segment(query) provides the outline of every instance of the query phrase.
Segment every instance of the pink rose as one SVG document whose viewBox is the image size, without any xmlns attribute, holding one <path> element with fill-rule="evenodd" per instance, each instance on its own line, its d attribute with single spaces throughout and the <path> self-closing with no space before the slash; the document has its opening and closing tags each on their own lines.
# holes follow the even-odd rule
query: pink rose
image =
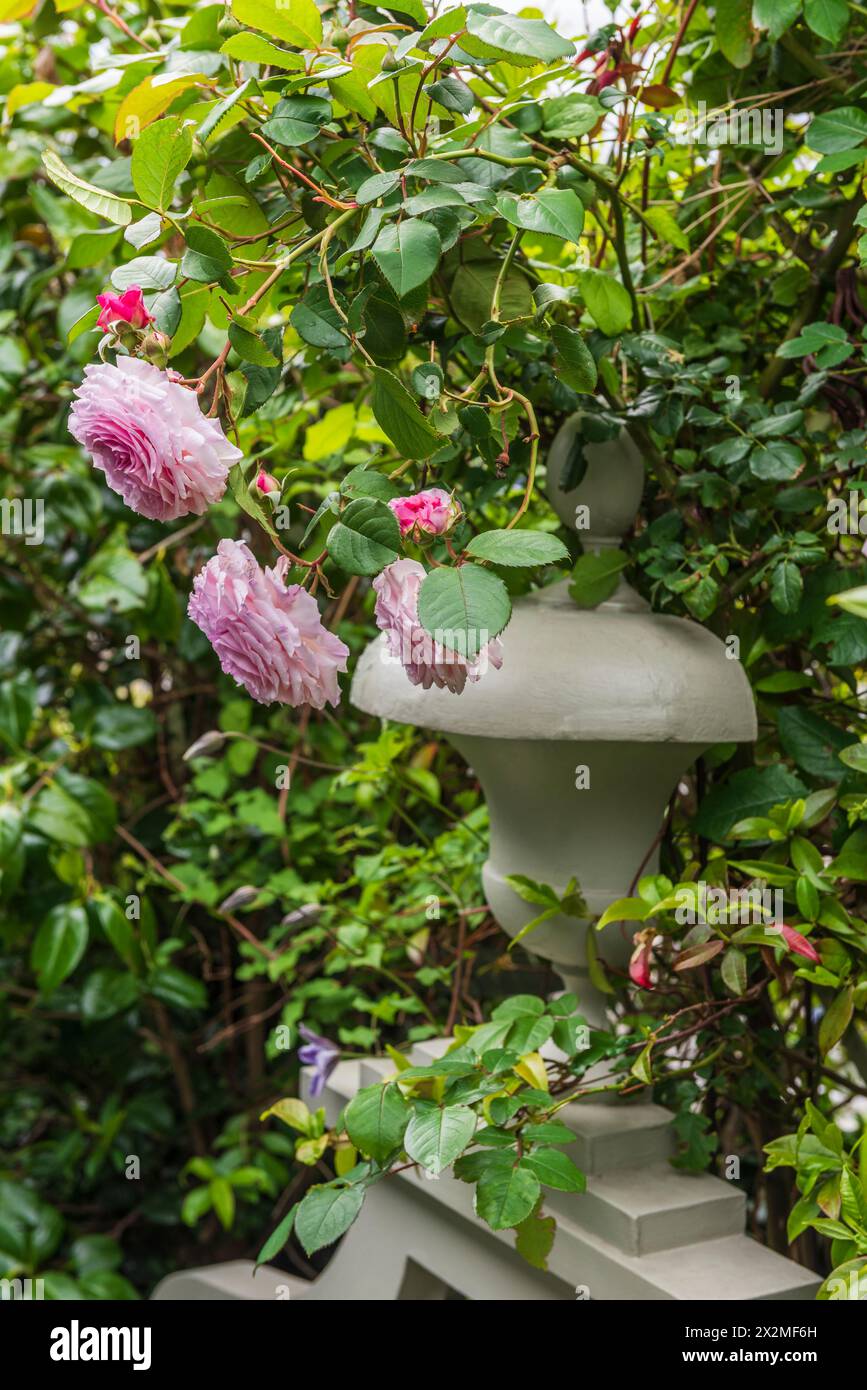
<svg viewBox="0 0 867 1390">
<path fill-rule="evenodd" d="M 245 543 L 229 539 L 220 541 L 217 551 L 195 578 L 187 612 L 212 644 L 224 671 L 261 703 L 308 704 L 319 710 L 328 702 L 336 706 L 341 698 L 336 673 L 345 672 L 349 652 L 345 644 L 323 626 L 316 600 L 298 585 L 286 586 L 284 580 L 290 561 L 282 555 L 272 569 L 262 569 Z"/>
<path fill-rule="evenodd" d="M 153 322 L 154 318 L 145 307 L 141 289 L 133 284 L 120 296 L 110 293 L 98 295 L 97 302 L 101 309 L 96 325 L 105 332 L 109 331 L 118 324 L 125 323 L 135 328 L 142 328 Z"/>
<path fill-rule="evenodd" d="M 779 931 L 789 950 L 800 955 L 817 964 L 821 964 L 821 958 L 807 938 L 788 925 L 782 924 Z"/>
<path fill-rule="evenodd" d="M 136 512 L 153 520 L 168 521 L 190 514 L 200 515 L 224 495 L 229 469 L 243 454 L 226 439 L 219 421 L 203 415 L 195 393 L 172 380 L 169 374 L 137 358 L 120 355 L 115 366 L 104 363 L 88 365 L 71 410 L 68 430 L 91 456 L 94 466 L 105 473 L 107 483 Z"/>
<path fill-rule="evenodd" d="M 400 660 L 410 681 L 428 690 L 433 686 L 460 694 L 468 681 L 477 682 L 485 672 L 489 662 L 498 670 L 502 664 L 502 646 L 496 639 L 485 643 L 474 658 L 468 659 L 452 648 L 435 640 L 419 623 L 417 609 L 418 591 L 427 571 L 419 562 L 406 558 L 392 562 L 372 581 L 376 594 L 375 621 L 385 635 L 389 653 Z"/>
<path fill-rule="evenodd" d="M 431 488 L 407 497 L 390 500 L 388 504 L 398 521 L 402 537 L 414 529 L 434 535 L 439 535 L 449 530 L 460 515 L 461 509 L 457 501 L 441 488 Z"/>
</svg>

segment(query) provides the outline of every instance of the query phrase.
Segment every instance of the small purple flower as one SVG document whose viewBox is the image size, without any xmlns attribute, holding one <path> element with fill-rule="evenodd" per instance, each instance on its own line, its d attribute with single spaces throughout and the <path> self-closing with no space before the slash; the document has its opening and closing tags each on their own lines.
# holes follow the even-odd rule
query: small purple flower
<svg viewBox="0 0 867 1390">
<path fill-rule="evenodd" d="M 302 1065 L 313 1067 L 313 1074 L 310 1085 L 310 1096 L 314 1099 L 320 1095 L 340 1058 L 340 1050 L 333 1042 L 316 1034 L 302 1023 L 298 1030 L 307 1042 L 299 1050 L 298 1055 Z"/>
</svg>

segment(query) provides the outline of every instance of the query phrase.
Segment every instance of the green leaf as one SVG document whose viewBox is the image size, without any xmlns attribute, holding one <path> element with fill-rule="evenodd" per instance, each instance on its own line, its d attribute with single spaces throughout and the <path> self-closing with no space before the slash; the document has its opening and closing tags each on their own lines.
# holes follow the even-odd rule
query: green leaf
<svg viewBox="0 0 867 1390">
<path fill-rule="evenodd" d="M 36 713 L 37 703 L 37 688 L 35 679 L 30 671 L 23 671 L 0 685 L 0 738 L 11 747 L 13 751 L 23 748 Z"/>
<path fill-rule="evenodd" d="M 356 203 L 360 206 L 372 203 L 385 196 L 399 185 L 403 172 L 402 168 L 389 172 L 375 174 L 365 179 L 359 186 L 355 193 Z"/>
<path fill-rule="evenodd" d="M 157 730 L 157 723 L 153 710 L 146 708 L 140 709 L 131 705 L 115 702 L 99 709 L 94 719 L 91 731 L 91 740 L 94 746 L 112 751 L 117 751 L 138 746 L 153 739 Z"/>
<path fill-rule="evenodd" d="M 539 531 L 501 529 L 485 532 L 473 537 L 467 548 L 468 553 L 477 558 L 505 566 L 532 566 L 554 563 L 568 557 L 567 547 L 556 537 Z"/>
<path fill-rule="evenodd" d="M 579 393 L 592 394 L 596 386 L 598 373 L 595 360 L 580 333 L 564 325 L 554 324 L 551 329 L 551 336 L 556 351 L 559 374 L 569 387 Z"/>
<path fill-rule="evenodd" d="M 521 874 L 506 875 L 506 881 L 522 900 L 537 905 L 559 909 L 560 901 L 558 894 L 548 885 L 540 882 Z M 504 1008 L 505 1004 L 497 1007 Z"/>
<path fill-rule="evenodd" d="M 291 1236 L 299 1203 L 295 1203 L 286 1214 L 268 1238 L 260 1250 L 256 1260 L 257 1267 L 269 1261 L 282 1251 Z"/>
<path fill-rule="evenodd" d="M 858 586 L 838 594 L 830 596 L 827 601 L 830 604 L 835 604 L 858 617 L 867 619 L 867 586 Z"/>
<path fill-rule="evenodd" d="M 176 288 L 170 288 L 156 296 L 150 307 L 150 311 L 154 317 L 157 328 L 169 337 L 173 336 L 180 324 L 182 309 L 180 296 Z"/>
<path fill-rule="evenodd" d="M 496 200 L 498 212 L 512 225 L 533 232 L 555 236 L 570 242 L 577 243 L 583 228 L 584 218 L 584 205 L 573 190 L 552 190 L 542 190 L 537 194 L 518 197 L 508 193 L 500 194 Z"/>
<path fill-rule="evenodd" d="M 84 954 L 89 934 L 87 915 L 84 907 L 67 903 L 54 907 L 43 920 L 35 936 L 31 952 L 31 966 L 37 976 L 40 989 L 46 993 L 51 991 L 72 973 Z"/>
<path fill-rule="evenodd" d="M 816 1295 L 817 1301 L 867 1301 L 867 1258 L 860 1256 L 837 1266 L 824 1282 Z"/>
<path fill-rule="evenodd" d="M 238 21 L 262 32 L 305 49 L 317 48 L 321 43 L 323 36 L 322 20 L 314 0 L 232 0 L 232 13 Z"/>
<path fill-rule="evenodd" d="M 545 1147 L 527 1153 L 522 1161 L 537 1177 L 545 1186 L 568 1192 L 583 1192 L 586 1188 L 586 1177 L 569 1156 L 560 1149 Z"/>
<path fill-rule="evenodd" d="M 382 367 L 372 369 L 374 381 L 371 405 L 377 422 L 404 459 L 426 459 L 436 452 L 443 442 L 441 438 L 421 411 L 410 393 L 393 373 Z"/>
<path fill-rule="evenodd" d="M 475 100 L 472 90 L 458 77 L 453 74 L 449 74 L 428 85 L 425 89 L 425 94 L 447 110 L 466 115 L 474 108 Z"/>
<path fill-rule="evenodd" d="M 251 79 L 247 79 L 221 100 L 216 102 L 198 128 L 197 137 L 204 144 L 234 107 L 247 96 L 251 94 L 251 88 L 255 94 L 259 91 L 258 86 Z"/>
<path fill-rule="evenodd" d="M 572 42 L 563 38 L 541 19 L 522 18 L 507 14 L 488 14 L 468 7 L 466 14 L 466 26 L 469 34 L 518 65 L 533 65 L 536 61 L 549 63 L 574 54 L 575 48 Z"/>
<path fill-rule="evenodd" d="M 507 625 L 511 614 L 511 603 L 505 586 L 496 575 L 474 564 L 465 564 L 457 567 L 440 567 L 428 574 L 421 584 L 418 596 L 418 617 L 423 627 L 446 647 L 472 658 Z"/>
<path fill-rule="evenodd" d="M 212 1206 L 225 1230 L 230 1230 L 234 1222 L 235 1210 L 235 1194 L 227 1178 L 223 1177 L 217 1177 L 211 1181 L 209 1188 Z"/>
<path fill-rule="evenodd" d="M 775 440 L 768 444 L 760 444 L 753 449 L 749 458 L 750 472 L 761 481 L 784 481 L 794 478 L 804 465 L 805 457 L 799 446 L 782 441 Z"/>
<path fill-rule="evenodd" d="M 132 207 L 130 201 L 88 183 L 73 173 L 53 151 L 47 150 L 42 153 L 42 161 L 46 174 L 53 183 L 77 203 L 103 219 L 119 226 L 126 226 L 132 219 Z"/>
<path fill-rule="evenodd" d="M 845 0 L 804 0 L 804 18 L 808 27 L 821 38 L 832 44 L 838 43 L 847 29 L 849 21 L 849 6 Z"/>
<path fill-rule="evenodd" d="M 135 936 L 131 923 L 126 917 L 117 903 L 106 895 L 96 895 L 92 901 L 101 929 L 109 942 L 118 955 L 131 970 L 136 970 L 138 959 Z"/>
<path fill-rule="evenodd" d="M 736 947 L 729 947 L 722 960 L 721 967 L 721 975 L 724 983 L 732 995 L 739 997 L 743 995 L 747 986 L 747 959 L 744 953 Z"/>
<path fill-rule="evenodd" d="M 145 128 L 134 143 L 131 164 L 131 174 L 138 197 L 150 207 L 163 212 L 170 207 L 177 179 L 192 157 L 193 139 L 192 130 L 183 116 L 171 116 L 157 121 Z"/>
<path fill-rule="evenodd" d="M 359 1185 L 342 1187 L 318 1186 L 310 1189 L 298 1207 L 295 1220 L 295 1232 L 308 1256 L 339 1239 L 349 1228 L 358 1216 L 364 1201 L 364 1189 Z"/>
<path fill-rule="evenodd" d="M 580 607 L 595 608 L 612 596 L 618 586 L 621 572 L 628 562 L 628 557 L 619 550 L 607 548 L 596 552 L 589 552 L 579 557 L 573 570 L 569 593 Z"/>
<path fill-rule="evenodd" d="M 811 775 L 826 783 L 839 782 L 845 773 L 837 755 L 840 750 L 853 743 L 853 736 L 830 722 L 794 703 L 781 708 L 777 716 L 780 741 L 784 750 L 798 765 Z"/>
<path fill-rule="evenodd" d="M 414 368 L 412 375 L 413 386 L 419 396 L 428 401 L 435 401 L 439 399 L 444 385 L 445 379 L 443 371 L 439 364 L 435 362 L 425 362 Z"/>
<path fill-rule="evenodd" d="M 165 965 L 154 970 L 148 981 L 148 989 L 157 999 L 173 1008 L 196 1010 L 204 1009 L 207 1004 L 207 993 L 203 983 L 186 972 L 170 965 Z"/>
<path fill-rule="evenodd" d="M 229 322 L 228 331 L 229 341 L 234 349 L 243 360 L 261 367 L 274 367 L 279 365 L 278 360 L 268 349 L 263 341 L 256 332 L 252 331 L 236 320 Z"/>
<path fill-rule="evenodd" d="M 713 842 L 726 840 L 734 824 L 745 817 L 766 815 L 771 807 L 806 794 L 805 785 L 781 764 L 777 763 L 763 768 L 748 768 L 735 773 L 725 782 L 716 786 L 702 801 L 695 823 L 696 832 Z"/>
<path fill-rule="evenodd" d="M 400 548 L 400 529 L 395 515 L 385 503 L 375 498 L 365 497 L 351 502 L 341 514 L 341 518 L 328 535 L 328 551 L 337 564 L 348 573 L 369 576 L 376 575 L 387 565 L 397 559 Z"/>
<path fill-rule="evenodd" d="M 109 610 L 118 614 L 129 612 L 142 606 L 147 598 L 148 584 L 146 571 L 131 552 L 121 545 L 111 542 L 98 551 L 88 562 L 79 576 L 77 596 L 79 602 L 91 612 Z"/>
<path fill-rule="evenodd" d="M 344 1125 L 355 1147 L 382 1166 L 394 1151 L 400 1147 L 413 1110 L 395 1083 L 371 1085 L 360 1090 L 350 1102 L 344 1113 Z"/>
<path fill-rule="evenodd" d="M 323 98 L 306 96 L 282 99 L 274 109 L 270 120 L 262 126 L 262 133 L 277 144 L 295 147 L 305 145 L 318 136 L 321 128 L 330 118 L 331 110 L 330 102 Z"/>
<path fill-rule="evenodd" d="M 322 285 L 316 285 L 300 300 L 296 303 L 290 315 L 290 323 L 302 339 L 312 346 L 328 349 L 339 349 L 348 347 L 348 337 L 339 314 L 330 301 L 326 287 Z"/>
<path fill-rule="evenodd" d="M 416 1101 L 404 1138 L 404 1147 L 409 1157 L 436 1176 L 457 1158 L 469 1144 L 475 1131 L 477 1119 L 475 1112 L 466 1105 L 443 1106 L 423 1101 Z"/>
<path fill-rule="evenodd" d="M 60 768 L 50 783 L 39 792 L 28 819 L 29 826 L 57 843 L 83 848 L 107 840 L 113 832 L 116 820 L 116 805 L 108 791 L 97 782 Z"/>
<path fill-rule="evenodd" d="M 501 268 L 499 262 L 481 260 L 463 263 L 455 273 L 450 298 L 456 314 L 462 323 L 473 333 L 478 333 L 489 320 L 492 298 Z M 500 296 L 500 321 L 504 323 L 531 316 L 535 310 L 528 280 L 520 271 L 513 270 L 505 277 Z"/>
<path fill-rule="evenodd" d="M 854 1003 L 854 985 L 850 984 L 836 995 L 821 1020 L 818 1032 L 819 1050 L 824 1057 L 839 1042 L 849 1026 L 853 1015 Z"/>
<path fill-rule="evenodd" d="M 770 38 L 776 41 L 794 23 L 801 11 L 802 0 L 753 0 L 752 13 L 752 22 L 756 28 L 768 30 Z"/>
<path fill-rule="evenodd" d="M 751 21 L 752 9 L 752 0 L 716 0 L 715 6 L 717 43 L 722 53 L 734 67 L 741 69 L 748 66 L 752 57 L 753 41 Z"/>
<path fill-rule="evenodd" d="M 144 290 L 157 290 L 163 293 L 173 286 L 177 273 L 177 265 L 161 256 L 156 255 L 137 257 L 117 267 L 112 271 L 111 282 L 113 288 L 121 292 L 135 285 Z"/>
<path fill-rule="evenodd" d="M 604 108 L 596 97 L 584 94 L 571 93 L 542 102 L 543 134 L 546 139 L 574 139 L 590 132 L 604 114 Z"/>
<path fill-rule="evenodd" d="M 235 288 L 229 274 L 233 265 L 232 255 L 225 241 L 218 233 L 207 227 L 194 224 L 188 227 L 186 233 L 187 249 L 184 254 L 181 265 L 181 274 L 192 280 L 205 283 L 218 282 L 231 291 Z"/>
<path fill-rule="evenodd" d="M 596 269 L 585 269 L 576 274 L 579 288 L 588 310 L 602 332 L 610 337 L 617 336 L 631 323 L 632 309 L 629 294 L 623 286 L 609 274 Z"/>
<path fill-rule="evenodd" d="M 817 115 L 811 123 L 804 141 L 810 149 L 823 154 L 828 154 L 851 149 L 867 141 L 867 113 L 854 106 L 842 106 L 833 111 Z"/>
<path fill-rule="evenodd" d="M 400 299 L 430 278 L 439 261 L 441 248 L 439 236 L 433 224 L 410 217 L 397 224 L 390 223 L 383 227 L 372 247 L 371 252 L 385 277 Z"/>
<path fill-rule="evenodd" d="M 534 1212 L 516 1227 L 516 1250 L 531 1266 L 544 1271 L 548 1268 L 547 1260 L 554 1242 L 557 1221 L 551 1216 L 544 1217 Z"/>
<path fill-rule="evenodd" d="M 239 61 L 252 62 L 292 70 L 303 70 L 305 65 L 303 55 L 279 47 L 253 33 L 241 32 L 230 36 L 221 46 L 221 52 Z"/>
<path fill-rule="evenodd" d="M 124 971 L 103 968 L 92 972 L 86 980 L 81 995 L 81 1016 L 90 1022 L 105 1020 L 130 1009 L 138 1000 L 139 987 L 135 977 Z"/>
<path fill-rule="evenodd" d="M 608 906 L 600 917 L 595 928 L 600 931 L 612 921 L 643 921 L 652 911 L 651 907 L 641 898 L 626 897 L 617 899 Z"/>
<path fill-rule="evenodd" d="M 494 1230 L 508 1229 L 519 1225 L 528 1218 L 535 1208 L 540 1195 L 540 1183 L 534 1172 L 522 1164 L 507 1167 L 500 1163 L 485 1168 L 478 1180 L 475 1201 L 476 1214 Z"/>
<path fill-rule="evenodd" d="M 687 235 L 680 227 L 672 213 L 661 207 L 648 207 L 645 213 L 645 220 L 649 223 L 659 239 L 688 253 L 690 244 Z"/>
<path fill-rule="evenodd" d="M 784 561 L 773 569 L 770 584 L 770 594 L 773 605 L 782 613 L 789 614 L 797 612 L 800 605 L 803 592 L 803 582 L 799 568 L 792 561 Z"/>
</svg>

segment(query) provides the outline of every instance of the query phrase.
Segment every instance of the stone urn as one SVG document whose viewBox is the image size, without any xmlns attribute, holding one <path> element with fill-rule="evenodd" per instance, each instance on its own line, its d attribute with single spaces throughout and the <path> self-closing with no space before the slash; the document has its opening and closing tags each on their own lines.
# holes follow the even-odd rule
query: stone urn
<svg viewBox="0 0 867 1390">
<path fill-rule="evenodd" d="M 548 920 L 525 938 L 527 949 L 552 963 L 592 1023 L 604 1022 L 604 998 L 589 980 L 587 928 L 616 898 L 629 895 L 639 875 L 656 871 L 663 814 L 678 778 L 713 743 L 752 741 L 757 733 L 751 690 L 740 663 L 717 637 L 695 622 L 658 614 L 621 578 L 616 591 L 596 608 L 581 608 L 569 594 L 570 580 L 553 583 L 516 602 L 511 620 L 502 636 L 503 664 L 457 694 L 414 686 L 377 639 L 359 661 L 350 697 L 364 712 L 445 733 L 481 782 L 490 813 L 490 853 L 482 874 L 488 903 L 505 931 L 514 936 L 542 910 L 520 898 L 506 880 L 520 873 L 563 892 L 574 877 L 591 915 L 586 922 L 562 915 Z M 547 460 L 548 498 L 564 524 L 579 530 L 585 553 L 618 548 L 640 505 L 644 475 L 642 456 L 625 430 L 616 441 L 585 445 L 586 473 L 578 486 L 565 492 L 558 482 L 580 427 L 580 414 L 568 419 L 554 440 Z M 613 923 L 599 935 L 599 954 L 615 968 L 626 969 L 632 938 L 622 924 Z"/>
</svg>

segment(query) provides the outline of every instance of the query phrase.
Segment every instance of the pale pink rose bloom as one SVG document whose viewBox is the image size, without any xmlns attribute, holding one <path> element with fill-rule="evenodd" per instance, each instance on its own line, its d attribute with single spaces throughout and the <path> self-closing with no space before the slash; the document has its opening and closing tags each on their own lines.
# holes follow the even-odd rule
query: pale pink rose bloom
<svg viewBox="0 0 867 1390">
<path fill-rule="evenodd" d="M 116 365 L 101 363 L 88 365 L 70 414 L 69 431 L 91 456 L 94 466 L 105 473 L 107 483 L 136 512 L 153 520 L 168 521 L 190 514 L 200 515 L 224 495 L 229 469 L 243 454 L 227 440 L 218 420 L 203 415 L 195 393 L 172 380 L 169 374 L 138 358 L 119 356 Z"/>
<path fill-rule="evenodd" d="M 319 710 L 328 702 L 336 706 L 341 698 L 336 674 L 345 672 L 349 652 L 345 644 L 323 626 L 316 600 L 298 585 L 286 586 L 285 576 L 290 560 L 282 555 L 273 568 L 262 569 L 245 543 L 225 538 L 219 544 L 217 552 L 196 576 L 187 612 L 212 644 L 224 672 L 245 688 L 259 703 L 308 704 Z"/>
<path fill-rule="evenodd" d="M 428 690 L 433 686 L 461 694 L 467 681 L 478 682 L 490 663 L 498 670 L 502 665 L 502 647 L 498 640 L 487 641 L 475 657 L 469 659 L 458 651 L 435 640 L 420 624 L 417 611 L 418 591 L 427 572 L 419 562 L 405 557 L 391 563 L 372 582 L 376 593 L 375 620 L 385 636 L 390 655 L 400 660 L 410 681 Z"/>
<path fill-rule="evenodd" d="M 133 285 L 119 296 L 109 292 L 97 296 L 97 302 L 101 310 L 96 325 L 105 332 L 110 331 L 115 325 L 125 323 L 135 328 L 142 328 L 153 322 L 154 318 L 145 307 L 140 287 Z"/>
<path fill-rule="evenodd" d="M 442 488 L 431 488 L 409 496 L 390 500 L 388 504 L 398 521 L 402 537 L 415 528 L 423 532 L 436 535 L 442 534 L 451 528 L 461 513 L 460 504 Z"/>
</svg>

